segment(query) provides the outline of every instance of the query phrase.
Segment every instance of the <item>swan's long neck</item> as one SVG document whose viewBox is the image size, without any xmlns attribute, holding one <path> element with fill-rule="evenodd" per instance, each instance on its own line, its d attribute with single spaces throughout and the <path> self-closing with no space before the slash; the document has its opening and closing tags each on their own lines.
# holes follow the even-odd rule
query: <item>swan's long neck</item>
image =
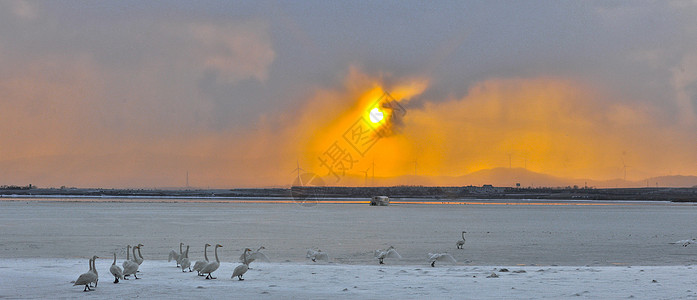
<svg viewBox="0 0 697 300">
<path fill-rule="evenodd" d="M 207 256 L 207 249 L 208 245 L 207 243 L 204 247 L 204 257 L 206 261 L 210 261 L 209 260 Z"/>
<path fill-rule="evenodd" d="M 140 247 L 138 247 L 138 254 L 140 259 L 142 260 L 143 258 L 141 252 Z"/>
<path fill-rule="evenodd" d="M 259 248 L 256 252 L 258 252 L 263 249 L 265 248 L 262 246 L 260 247 Z"/>
<path fill-rule="evenodd" d="M 245 251 L 243 253 L 243 263 L 246 265 L 248 265 L 247 256 L 247 252 L 248 252 L 245 248 Z"/>
<path fill-rule="evenodd" d="M 93 260 L 94 259 L 90 258 L 88 264 L 89 262 L 89 269 L 90 271 L 93 270 L 92 262 Z"/>
<path fill-rule="evenodd" d="M 218 247 L 216 246 L 214 251 L 215 253 L 216 262 L 220 263 L 219 262 L 219 260 L 217 252 Z"/>
<path fill-rule="evenodd" d="M 132 246 L 128 245 L 127 248 L 127 260 L 130 260 L 130 247 Z"/>
<path fill-rule="evenodd" d="M 189 250 L 189 245 L 187 245 L 186 251 L 184 257 L 187 258 L 188 258 Z"/>
<path fill-rule="evenodd" d="M 134 258 L 135 261 L 136 255 L 135 251 L 137 247 L 133 247 L 132 250 Z"/>
<path fill-rule="evenodd" d="M 465 232 L 462 232 L 462 239 L 465 240 L 465 236 L 464 238 Z"/>
<path fill-rule="evenodd" d="M 114 252 L 114 259 L 112 265 L 116 265 L 116 255 Z"/>
<path fill-rule="evenodd" d="M 180 256 L 183 252 L 182 249 L 183 243 L 180 243 Z"/>
</svg>

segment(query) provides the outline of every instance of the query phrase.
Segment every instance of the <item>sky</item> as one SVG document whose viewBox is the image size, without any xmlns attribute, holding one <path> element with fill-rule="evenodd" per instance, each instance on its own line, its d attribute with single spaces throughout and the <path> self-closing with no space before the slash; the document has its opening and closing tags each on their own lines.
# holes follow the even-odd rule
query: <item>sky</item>
<svg viewBox="0 0 697 300">
<path fill-rule="evenodd" d="M 169 1 L 14 1 L 0 0 L 0 185 L 19 185 L 120 188 L 184 187 L 248 187 L 289 186 L 296 177 L 296 167 L 321 176 L 331 185 L 353 185 L 362 177 L 459 176 L 481 170 L 512 167 L 567 178 L 640 180 L 662 175 L 697 175 L 697 1 Z M 349 140 L 361 124 L 375 135 L 357 147 Z M 377 106 L 385 116 L 381 123 L 371 123 L 368 114 Z"/>
</svg>

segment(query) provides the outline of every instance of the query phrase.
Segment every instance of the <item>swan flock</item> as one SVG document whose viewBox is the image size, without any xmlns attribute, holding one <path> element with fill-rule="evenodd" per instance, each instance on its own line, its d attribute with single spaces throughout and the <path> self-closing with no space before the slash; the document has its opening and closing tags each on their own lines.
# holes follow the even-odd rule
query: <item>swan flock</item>
<svg viewBox="0 0 697 300">
<path fill-rule="evenodd" d="M 197 276 L 204 276 L 208 280 L 216 279 L 212 274 L 220 268 L 219 248 L 223 248 L 222 244 L 216 244 L 213 248 L 215 260 L 210 262 L 208 255 L 208 248 L 213 246 L 209 243 L 204 244 L 204 259 L 196 261 L 193 266 L 189 257 L 190 245 L 186 245 L 185 251 L 183 241 L 179 246 L 179 252 L 173 250 L 169 252 L 168 262 L 175 261 L 177 268 L 181 268 L 182 272 L 186 272 L 187 268 L 190 272 L 197 271 Z M 144 261 L 141 250 L 144 245 L 140 243 L 132 247 L 129 243 L 126 247 L 126 258 L 119 267 L 117 263 L 117 254 L 113 251 L 113 260 L 108 272 L 114 277 L 113 283 L 118 283 L 122 280 L 127 280 L 131 274 L 136 279 L 140 279 L 137 275 L 139 267 Z M 244 280 L 243 275 L 249 271 L 251 263 L 255 261 L 271 262 L 267 255 L 261 252 L 266 247 L 262 246 L 255 250 L 245 248 L 239 258 L 241 264 L 234 268 L 231 278 L 236 278 L 240 281 Z M 84 286 L 83 292 L 92 291 L 92 283 L 96 289 L 98 282 L 98 273 L 94 262 L 99 257 L 95 255 L 88 260 L 89 270 L 81 275 L 73 282 L 75 286 Z M 403 259 L 393 245 L 385 249 L 376 249 L 373 253 L 379 264 L 384 264 L 385 259 Z M 443 262 L 456 263 L 454 257 L 447 253 L 428 253 L 428 263 L 434 268 L 436 262 Z M 306 257 L 313 262 L 320 260 L 329 262 L 329 257 L 327 253 L 318 248 L 307 249 Z M 464 230 L 461 235 L 463 239 L 456 244 L 459 250 L 464 244 Z"/>
</svg>

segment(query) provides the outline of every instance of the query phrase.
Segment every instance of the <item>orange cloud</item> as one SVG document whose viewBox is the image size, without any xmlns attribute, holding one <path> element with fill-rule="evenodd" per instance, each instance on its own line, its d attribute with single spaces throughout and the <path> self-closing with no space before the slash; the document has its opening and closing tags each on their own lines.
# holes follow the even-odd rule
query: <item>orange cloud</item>
<svg viewBox="0 0 697 300">
<path fill-rule="evenodd" d="M 526 167 L 533 171 L 569 178 L 589 178 L 600 179 L 623 178 L 624 164 L 631 166 L 627 180 L 667 174 L 670 167 L 674 173 L 690 174 L 694 168 L 694 159 L 689 157 L 696 147 L 682 140 L 688 136 L 684 132 L 672 131 L 653 117 L 653 107 L 639 104 L 629 105 L 619 101 L 610 101 L 608 96 L 593 88 L 573 81 L 551 78 L 533 79 L 496 79 L 480 83 L 473 87 L 465 98 L 441 102 L 430 102 L 421 110 L 411 111 L 407 118 L 404 135 L 421 144 L 420 155 L 428 161 L 419 165 L 423 173 L 431 175 L 457 175 L 495 167 Z M 666 155 L 664 146 L 673 149 L 671 155 Z"/>
<path fill-rule="evenodd" d="M 457 176 L 488 168 L 512 166 L 563 177 L 602 179 L 623 178 L 623 163 L 628 166 L 628 180 L 668 174 L 694 174 L 696 146 L 685 129 L 658 121 L 650 105 L 628 105 L 629 101 L 616 101 L 603 91 L 575 81 L 555 78 L 511 79 L 493 79 L 474 85 L 465 97 L 458 99 L 420 99 L 426 103 L 418 108 L 408 106 L 410 99 L 420 96 L 429 86 L 429 80 L 422 78 L 391 79 L 389 85 L 379 78 L 352 67 L 339 88 L 318 88 L 300 105 L 284 113 L 260 116 L 254 125 L 215 131 L 200 127 L 180 127 L 172 120 L 151 120 L 148 116 L 162 110 L 183 118 L 183 124 L 196 124 L 176 108 L 162 108 L 137 90 L 117 104 L 102 100 L 105 84 L 87 59 L 70 64 L 41 63 L 27 66 L 25 73 L 0 82 L 0 124 L 6 130 L 0 131 L 1 184 L 35 184 L 41 186 L 135 187 L 164 187 L 183 186 L 188 172 L 190 185 L 200 187 L 286 186 L 293 182 L 296 159 L 302 168 L 326 177 L 327 184 L 362 185 L 366 172 L 377 177 L 392 177 L 416 174 L 433 178 L 428 182 L 402 182 L 406 184 L 439 184 L 438 176 Z M 367 112 L 386 90 L 407 110 L 395 128 L 360 154 L 343 137 Z M 335 142 L 352 156 L 338 181 L 321 161 Z M 207 106 L 199 102 L 197 109 Z"/>
<path fill-rule="evenodd" d="M 328 184 L 346 184 L 350 176 L 357 176 L 371 167 L 374 160 L 382 168 L 375 176 L 400 175 L 393 171 L 395 165 L 401 165 L 402 154 L 409 151 L 412 147 L 396 126 L 403 127 L 399 120 L 404 112 L 392 113 L 393 109 L 380 107 L 388 121 L 374 124 L 369 119 L 368 114 L 377 104 L 383 105 L 384 101 L 378 102 L 387 90 L 393 100 L 403 107 L 413 97 L 423 92 L 428 86 L 428 80 L 415 78 L 405 79 L 387 88 L 379 79 L 362 73 L 354 67 L 345 80 L 345 91 L 320 91 L 309 102 L 300 119 L 299 132 L 310 132 L 307 142 L 301 147 L 304 168 L 327 178 Z"/>
</svg>

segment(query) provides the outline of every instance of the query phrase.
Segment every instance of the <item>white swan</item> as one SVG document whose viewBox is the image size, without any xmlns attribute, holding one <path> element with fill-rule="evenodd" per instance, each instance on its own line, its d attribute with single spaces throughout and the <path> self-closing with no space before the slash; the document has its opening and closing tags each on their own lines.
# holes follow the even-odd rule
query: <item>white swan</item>
<svg viewBox="0 0 697 300">
<path fill-rule="evenodd" d="M 179 248 L 179 252 L 178 254 L 175 250 L 171 250 L 169 254 L 168 261 L 169 262 L 170 262 L 174 259 L 175 260 L 177 264 L 176 266 L 179 267 L 180 265 L 180 259 L 182 252 L 182 248 L 184 244 L 183 242 L 180 242 Z"/>
<path fill-rule="evenodd" d="M 198 272 L 198 276 L 203 276 L 203 273 L 202 275 L 201 271 L 209 262 L 209 260 L 207 256 L 207 247 L 211 246 L 210 244 L 206 243 L 204 246 L 204 256 L 205 260 L 203 261 L 196 261 L 194 265 L 193 270 L 197 271 Z"/>
<path fill-rule="evenodd" d="M 401 255 L 395 250 L 393 246 L 390 246 L 388 249 L 384 250 L 376 250 L 375 253 L 375 257 L 379 259 L 379 264 L 384 264 L 383 260 L 386 258 L 393 258 L 402 259 Z"/>
<path fill-rule="evenodd" d="M 184 253 L 180 263 L 182 271 L 182 272 L 186 272 L 187 267 L 188 268 L 190 273 L 191 271 L 192 273 L 191 267 L 191 263 L 188 257 L 189 250 L 190 246 L 188 245 L 186 246 L 186 250 Z"/>
<path fill-rule="evenodd" d="M 260 251 L 266 247 L 262 246 L 255 251 L 249 250 L 251 251 L 249 254 L 243 253 L 240 257 L 239 261 L 243 263 L 244 263 L 244 257 L 246 254 L 247 265 L 250 265 L 253 261 L 258 260 L 266 262 L 270 261 L 268 257 Z"/>
<path fill-rule="evenodd" d="M 130 258 L 130 250 L 131 246 L 129 245 L 127 245 L 127 249 L 126 254 L 127 254 L 127 258 L 122 264 L 125 270 L 125 268 L 128 263 L 126 262 L 131 261 Z"/>
<path fill-rule="evenodd" d="M 119 279 L 123 279 L 123 272 L 121 268 L 117 265 L 116 264 L 116 254 L 114 251 L 114 260 L 110 268 L 110 272 L 115 278 L 114 283 L 118 283 L 119 281 Z"/>
<path fill-rule="evenodd" d="M 97 276 L 93 271 L 92 273 L 93 266 L 92 264 L 95 258 L 94 257 L 89 259 L 89 267 L 90 269 L 86 272 L 80 275 L 76 281 L 75 280 L 74 286 L 82 285 L 86 286 L 83 292 L 91 291 L 89 284 L 97 280 Z"/>
<path fill-rule="evenodd" d="M 686 247 L 691 244 L 693 243 L 697 243 L 697 238 L 693 238 L 691 239 L 682 240 L 672 243 L 673 244 L 680 244 L 684 247 Z"/>
<path fill-rule="evenodd" d="M 91 271 L 92 272 L 94 273 L 96 277 L 94 281 L 94 287 L 97 287 L 98 281 L 98 272 L 96 268 L 96 259 L 99 258 L 95 255 L 94 257 L 93 255 Z"/>
<path fill-rule="evenodd" d="M 463 249 L 463 247 L 465 243 L 465 241 L 466 241 L 464 236 L 466 232 L 464 231 L 462 231 L 462 240 L 457 241 L 456 245 L 457 247 L 457 249 Z"/>
<path fill-rule="evenodd" d="M 435 262 L 437 261 L 441 261 L 453 263 L 456 263 L 456 261 L 453 257 L 453 256 L 447 253 L 429 253 L 429 261 L 432 267 L 435 267 Z"/>
<path fill-rule="evenodd" d="M 138 272 L 139 265 L 135 262 L 129 259 L 129 254 L 128 249 L 129 251 L 131 247 L 129 244 L 127 247 L 127 260 L 124 261 L 122 265 L 123 266 L 123 270 L 124 280 L 129 280 L 125 277 L 128 277 L 130 275 L 134 275 L 135 279 L 139 279 L 136 274 L 137 270 Z M 138 246 L 134 246 L 136 247 L 132 247 L 133 254 L 135 257 L 135 251 Z"/>
<path fill-rule="evenodd" d="M 139 243 L 137 246 L 138 252 L 138 257 L 134 256 L 133 260 L 140 265 L 143 263 L 144 259 L 141 253 L 141 247 L 145 245 Z"/>
<path fill-rule="evenodd" d="M 328 255 L 325 253 L 320 249 L 315 250 L 313 249 L 308 249 L 306 257 L 307 258 L 311 259 L 314 262 L 319 259 L 319 260 L 323 260 L 328 261 Z"/>
<path fill-rule="evenodd" d="M 212 277 L 211 273 L 218 269 L 220 265 L 220 262 L 218 257 L 217 250 L 219 247 L 223 247 L 222 245 L 218 244 L 216 244 L 214 252 L 215 252 L 215 255 L 216 261 L 208 263 L 201 271 L 202 274 L 208 274 L 205 279 L 217 279 L 213 277 Z"/>
<path fill-rule="evenodd" d="M 249 262 L 247 258 L 247 253 L 252 251 L 251 249 L 247 248 L 243 251 L 242 258 L 243 256 L 243 264 L 239 265 L 235 268 L 231 277 L 231 278 L 238 277 L 239 281 L 245 280 L 241 277 L 248 271 L 249 267 Z"/>
</svg>

